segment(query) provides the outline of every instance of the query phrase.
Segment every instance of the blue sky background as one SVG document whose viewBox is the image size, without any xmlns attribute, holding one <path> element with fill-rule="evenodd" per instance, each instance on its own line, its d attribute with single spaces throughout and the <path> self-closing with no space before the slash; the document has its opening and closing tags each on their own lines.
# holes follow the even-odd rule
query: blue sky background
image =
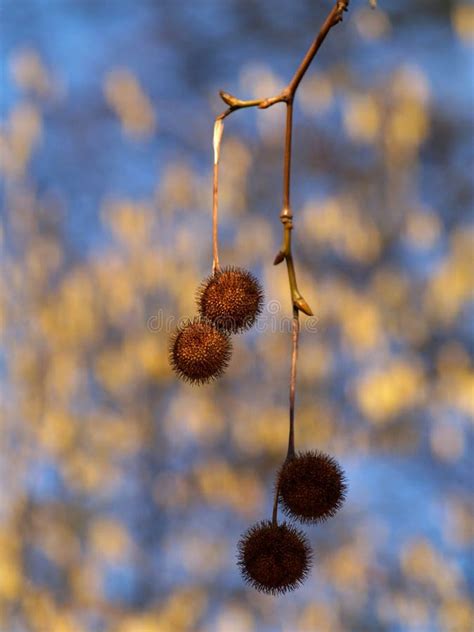
<svg viewBox="0 0 474 632">
<path fill-rule="evenodd" d="M 347 473 L 350 494 L 341 513 L 330 522 L 306 530 L 317 554 L 309 581 L 295 593 L 276 598 L 257 595 L 243 584 L 233 558 L 240 533 L 271 513 L 273 477 L 284 453 L 290 336 L 264 328 L 236 338 L 233 364 L 224 380 L 200 392 L 179 384 L 167 365 L 168 330 L 150 331 L 149 318 L 158 313 L 177 318 L 191 315 L 194 288 L 210 268 L 211 139 L 213 119 L 220 110 L 219 88 L 249 99 L 289 80 L 328 10 L 330 2 L 274 0 L 0 0 L 3 262 L 6 303 L 3 347 L 5 411 L 0 468 L 7 483 L 0 495 L 0 536 L 5 538 L 4 578 L 0 575 L 0 632 L 186 632 L 469 631 L 473 615 L 468 602 L 474 586 L 472 559 L 472 303 L 468 289 L 472 272 L 472 5 L 462 2 L 381 2 L 377 14 L 354 0 L 343 24 L 332 31 L 303 83 L 296 103 L 293 184 L 295 256 L 302 283 L 317 316 L 316 333 L 302 329 L 296 436 L 301 449 L 319 448 L 336 455 Z M 224 261 L 252 268 L 265 285 L 266 301 L 278 301 L 277 322 L 289 314 L 285 270 L 270 265 L 279 243 L 283 114 L 277 107 L 267 112 L 241 111 L 227 119 L 221 170 L 224 178 L 220 235 Z M 402 121 L 392 143 L 393 121 Z M 126 119 L 136 105 L 137 119 Z"/>
</svg>

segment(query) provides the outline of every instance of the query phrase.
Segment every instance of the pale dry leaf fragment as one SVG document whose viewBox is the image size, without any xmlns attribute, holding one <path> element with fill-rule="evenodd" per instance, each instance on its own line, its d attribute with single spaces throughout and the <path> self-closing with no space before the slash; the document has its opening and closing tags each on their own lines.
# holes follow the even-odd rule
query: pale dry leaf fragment
<svg viewBox="0 0 474 632">
<path fill-rule="evenodd" d="M 218 164 L 219 160 L 220 151 L 220 147 L 223 133 L 224 127 L 223 121 L 220 119 L 216 119 L 214 126 L 213 142 L 214 154 L 214 164 Z"/>
</svg>

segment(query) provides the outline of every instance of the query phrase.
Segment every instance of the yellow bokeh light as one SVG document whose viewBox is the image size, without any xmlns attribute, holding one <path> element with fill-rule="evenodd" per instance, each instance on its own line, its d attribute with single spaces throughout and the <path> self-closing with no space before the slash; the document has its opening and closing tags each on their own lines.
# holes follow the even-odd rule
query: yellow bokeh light
<svg viewBox="0 0 474 632">
<path fill-rule="evenodd" d="M 115 520 L 104 518 L 98 518 L 92 522 L 89 531 L 89 536 L 92 547 L 97 557 L 113 562 L 118 562 L 126 556 L 130 549 L 130 543 L 128 535 L 122 524 Z"/>
<path fill-rule="evenodd" d="M 454 6 L 452 12 L 452 21 L 453 27 L 459 37 L 464 43 L 472 45 L 474 42 L 474 7 L 472 4 L 464 3 L 459 3 Z"/>
<path fill-rule="evenodd" d="M 357 401 L 362 413 L 373 423 L 383 423 L 388 421 L 392 418 L 418 404 L 424 399 L 424 377 L 420 366 L 407 360 L 394 360 L 384 368 L 370 372 L 356 381 L 355 393 Z"/>
<path fill-rule="evenodd" d="M 47 96 L 51 93 L 53 85 L 52 80 L 41 59 L 37 52 L 32 49 L 24 49 L 17 52 L 13 58 L 11 64 L 11 71 L 14 79 L 18 86 L 24 90 L 29 90 L 41 97 Z"/>
<path fill-rule="evenodd" d="M 303 111 L 309 115 L 320 115 L 327 111 L 333 103 L 334 99 L 334 90 L 330 78 L 326 75 L 320 72 L 307 78 L 302 84 L 297 94 L 297 99 Z"/>
<path fill-rule="evenodd" d="M 108 104 L 112 108 L 119 118 L 123 127 L 125 132 L 134 138 L 138 138 L 150 136 L 155 130 L 156 126 L 156 116 L 151 103 L 143 91 L 138 81 L 131 71 L 124 68 L 111 71 L 106 78 L 104 91 Z"/>
<path fill-rule="evenodd" d="M 373 143 L 376 139 L 381 128 L 381 115 L 380 108 L 374 96 L 370 95 L 357 95 L 348 99 L 344 112 L 344 125 L 348 134 L 353 140 L 365 143 Z"/>
<path fill-rule="evenodd" d="M 389 17 L 380 7 L 376 12 L 366 7 L 360 7 L 355 13 L 354 20 L 356 28 L 361 37 L 368 41 L 375 41 L 387 36 L 391 30 L 391 26 Z"/>
<path fill-rule="evenodd" d="M 415 247 L 422 248 L 428 248 L 434 245 L 440 236 L 442 227 L 438 216 L 433 213 L 415 211 L 408 214 L 406 226 L 406 237 Z"/>
</svg>

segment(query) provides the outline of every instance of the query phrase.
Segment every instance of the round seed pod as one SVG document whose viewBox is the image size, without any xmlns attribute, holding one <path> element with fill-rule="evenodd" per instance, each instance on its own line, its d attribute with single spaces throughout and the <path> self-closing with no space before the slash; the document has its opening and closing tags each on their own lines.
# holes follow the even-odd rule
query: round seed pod
<svg viewBox="0 0 474 632">
<path fill-rule="evenodd" d="M 178 326 L 170 342 L 169 358 L 171 366 L 180 378 L 194 384 L 201 384 L 209 382 L 221 376 L 227 367 L 231 356 L 232 347 L 229 335 L 217 329 L 210 323 L 199 317 L 193 320 L 189 320 Z"/>
<path fill-rule="evenodd" d="M 263 301 L 263 290 L 257 278 L 250 272 L 241 268 L 229 266 L 219 270 L 203 281 L 197 292 L 197 302 L 200 315 L 210 321 L 216 326 L 230 333 L 239 333 L 253 326 L 262 309 Z"/>
<path fill-rule="evenodd" d="M 316 451 L 311 451 L 298 454 L 284 463 L 278 475 L 279 497 L 284 512 L 287 516 L 298 520 L 304 523 L 313 523 L 323 521 L 335 515 L 342 505 L 346 497 L 347 486 L 344 473 L 335 459 L 327 454 Z"/>
<path fill-rule="evenodd" d="M 293 526 L 286 523 L 275 525 L 270 520 L 265 520 L 254 525 L 243 535 L 238 545 L 238 564 L 245 582 L 260 592 L 272 594 L 281 594 L 295 589 L 304 582 L 308 574 L 312 558 L 311 548 L 305 535 Z"/>
</svg>

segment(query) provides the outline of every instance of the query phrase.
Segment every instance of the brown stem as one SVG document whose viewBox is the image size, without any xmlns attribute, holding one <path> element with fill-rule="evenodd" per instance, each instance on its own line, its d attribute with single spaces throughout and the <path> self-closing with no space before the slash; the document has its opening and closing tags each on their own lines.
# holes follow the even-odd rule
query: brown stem
<svg viewBox="0 0 474 632">
<path fill-rule="evenodd" d="M 220 149 L 224 126 L 222 119 L 217 118 L 214 125 L 213 142 L 214 157 L 213 178 L 213 203 L 212 226 L 213 252 L 213 259 L 212 270 L 213 274 L 220 270 L 218 250 L 218 173 L 219 167 Z"/>
<path fill-rule="evenodd" d="M 309 307 L 299 293 L 297 285 L 292 253 L 291 234 L 293 227 L 293 215 L 291 205 L 291 169 L 292 147 L 293 115 L 293 97 L 286 104 L 286 118 L 283 184 L 283 200 L 280 218 L 283 225 L 283 245 L 280 251 L 286 261 L 293 309 L 292 332 L 292 343 L 291 366 L 289 396 L 289 431 L 287 459 L 291 458 L 295 455 L 294 438 L 295 400 L 296 388 L 296 374 L 299 336 L 299 312 L 302 306 L 300 301 L 304 301 L 305 313 L 312 313 Z"/>
<path fill-rule="evenodd" d="M 299 324 L 299 310 L 293 307 L 292 334 L 292 344 L 291 367 L 290 381 L 289 400 L 289 428 L 288 447 L 286 461 L 287 461 L 295 456 L 294 422 L 295 412 L 296 381 L 299 333 L 300 329 Z M 273 526 L 277 526 L 278 522 L 279 480 L 277 480 L 274 497 L 272 516 L 272 522 Z"/>
<path fill-rule="evenodd" d="M 292 217 L 290 202 L 291 168 L 291 158 L 293 122 L 293 99 L 287 102 L 286 113 L 285 144 L 283 179 L 283 204 L 282 217 L 284 213 L 290 220 Z"/>
<path fill-rule="evenodd" d="M 300 83 L 318 51 L 332 27 L 339 23 L 343 18 L 343 12 L 348 10 L 349 0 L 337 2 L 327 17 L 316 38 L 311 45 L 287 88 L 288 93 L 293 97 Z M 258 107 L 264 107 L 263 103 Z"/>
<path fill-rule="evenodd" d="M 216 126 L 234 111 L 242 108 L 253 107 L 265 109 L 281 102 L 286 103 L 286 120 L 283 177 L 283 199 L 280 217 L 283 227 L 283 240 L 282 245 L 274 260 L 275 266 L 285 260 L 287 265 L 290 290 L 293 310 L 292 331 L 292 344 L 291 367 L 289 397 L 289 432 L 287 460 L 294 457 L 295 453 L 294 427 L 296 383 L 296 373 L 300 325 L 299 324 L 299 311 L 311 316 L 313 312 L 298 290 L 291 246 L 291 232 L 293 228 L 293 217 L 290 198 L 293 119 L 293 104 L 295 95 L 299 85 L 330 30 L 343 19 L 343 12 L 348 10 L 349 0 L 338 0 L 333 7 L 288 85 L 276 96 L 266 98 L 245 101 L 221 90 L 220 95 L 229 108 L 216 117 Z M 272 523 L 277 526 L 279 487 L 277 483 L 274 497 Z M 215 165 L 214 191 L 217 199 L 217 169 Z"/>
<path fill-rule="evenodd" d="M 277 481 L 274 498 L 272 516 L 272 522 L 273 526 L 277 526 L 278 524 L 278 511 L 279 489 L 279 482 Z"/>
<path fill-rule="evenodd" d="M 213 170 L 213 221 L 212 219 L 213 226 L 212 230 L 213 244 L 213 259 L 212 270 L 213 274 L 217 272 L 220 268 L 218 250 L 218 162 L 215 162 Z"/>
<path fill-rule="evenodd" d="M 286 102 L 292 100 L 301 81 L 330 30 L 333 27 L 343 20 L 343 13 L 348 10 L 350 0 L 338 0 L 331 10 L 317 35 L 288 85 L 276 96 L 259 99 L 249 100 L 242 100 L 229 93 L 222 91 L 219 93 L 222 99 L 229 107 L 216 118 L 223 119 L 234 111 L 242 108 L 257 107 L 261 109 L 265 109 L 281 102 Z"/>
<path fill-rule="evenodd" d="M 299 291 L 297 284 L 292 252 L 291 232 L 293 228 L 293 216 L 290 198 L 291 174 L 292 139 L 293 117 L 293 101 L 292 99 L 286 103 L 286 122 L 283 178 L 283 202 L 280 217 L 283 227 L 283 243 L 274 261 L 275 266 L 286 259 L 291 297 L 293 307 L 311 316 L 313 312 Z"/>
<path fill-rule="evenodd" d="M 299 311 L 297 308 L 293 308 L 292 333 L 292 344 L 291 367 L 290 380 L 289 403 L 289 435 L 288 444 L 287 459 L 293 458 L 295 454 L 294 425 L 295 409 L 296 380 L 299 334 L 300 329 L 299 324 Z"/>
<path fill-rule="evenodd" d="M 262 99 L 243 100 L 223 91 L 219 92 L 222 99 L 229 107 L 216 118 L 216 124 L 238 109 L 252 107 L 267 108 L 277 103 L 285 102 L 287 107 L 286 116 L 285 150 L 284 157 L 284 177 L 283 206 L 280 216 L 283 227 L 283 243 L 274 260 L 275 266 L 285 260 L 287 264 L 291 295 L 293 307 L 311 316 L 313 313 L 310 307 L 298 289 L 291 248 L 291 231 L 293 227 L 293 217 L 290 202 L 290 189 L 293 103 L 295 94 L 300 83 L 330 30 L 343 19 L 343 12 L 348 10 L 349 0 L 338 0 L 334 5 L 289 83 L 278 95 Z"/>
</svg>

